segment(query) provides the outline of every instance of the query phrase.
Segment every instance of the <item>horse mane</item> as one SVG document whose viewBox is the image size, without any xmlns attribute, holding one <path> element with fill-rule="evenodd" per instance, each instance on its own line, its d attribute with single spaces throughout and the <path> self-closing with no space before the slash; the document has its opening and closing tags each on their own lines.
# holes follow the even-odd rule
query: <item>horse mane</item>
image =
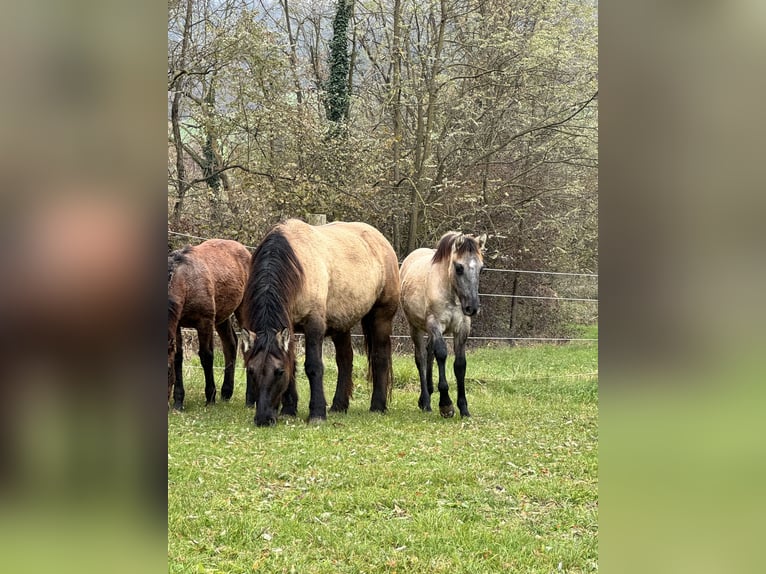
<svg viewBox="0 0 766 574">
<path fill-rule="evenodd" d="M 272 349 L 276 344 L 276 334 L 286 328 L 293 332 L 290 307 L 303 284 L 304 270 L 282 229 L 275 227 L 267 235 L 253 254 L 251 261 L 250 277 L 244 294 L 247 326 L 257 334 L 254 346 L 254 352 L 265 349 Z"/>
<path fill-rule="evenodd" d="M 450 258 L 453 246 L 458 237 L 463 236 L 464 240 L 458 249 L 456 254 L 460 255 L 467 252 L 480 254 L 480 250 L 478 240 L 474 237 L 470 235 L 464 235 L 459 232 L 451 231 L 444 234 L 439 241 L 437 245 L 436 250 L 432 258 L 432 262 L 434 265 Z"/>
</svg>

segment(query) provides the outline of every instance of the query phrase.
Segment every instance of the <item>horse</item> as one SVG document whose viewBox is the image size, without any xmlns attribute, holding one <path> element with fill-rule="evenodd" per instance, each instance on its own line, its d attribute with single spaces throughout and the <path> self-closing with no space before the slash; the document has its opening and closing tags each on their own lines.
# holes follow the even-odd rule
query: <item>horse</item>
<svg viewBox="0 0 766 574">
<path fill-rule="evenodd" d="M 479 275 L 483 266 L 483 252 L 486 241 L 486 233 L 477 237 L 456 232 L 448 232 L 441 237 L 435 249 L 421 248 L 410 253 L 403 262 L 400 270 L 401 284 L 401 305 L 409 324 L 421 386 L 421 392 L 418 403 L 421 410 L 430 412 L 433 389 L 433 358 L 437 361 L 439 371 L 440 415 L 446 418 L 454 416 L 454 408 L 448 392 L 448 385 L 445 373 L 445 365 L 448 352 L 444 334 L 452 334 L 455 354 L 454 369 L 458 392 L 458 407 L 462 417 L 470 417 L 465 392 L 465 374 L 466 370 L 465 345 L 471 326 L 471 319 L 479 310 Z"/>
<path fill-rule="evenodd" d="M 224 379 L 221 388 L 221 398 L 228 401 L 233 394 L 237 339 L 231 320 L 232 315 L 242 324 L 242 300 L 249 273 L 251 255 L 247 248 L 236 241 L 221 239 L 210 239 L 196 246 L 187 246 L 168 255 L 168 402 L 173 394 L 173 409 L 182 410 L 185 393 L 182 378 L 183 348 L 181 334 L 181 327 L 196 328 L 198 336 L 200 361 L 204 372 L 206 405 L 215 403 L 216 393 L 213 371 L 213 330 L 217 331 L 221 339 L 225 360 Z"/>
<path fill-rule="evenodd" d="M 298 219 L 290 219 L 276 225 L 269 231 L 253 254 L 249 280 L 245 292 L 245 322 L 241 334 L 248 384 L 255 394 L 256 410 L 254 421 L 257 427 L 276 425 L 277 409 L 282 401 L 282 416 L 296 416 L 298 398 L 294 372 L 295 332 L 305 335 L 305 370 L 310 386 L 309 423 L 326 420 L 327 408 L 323 384 L 324 367 L 322 357 L 323 339 L 330 336 L 335 346 L 338 377 L 330 412 L 347 412 L 353 389 L 351 329 L 361 321 L 367 355 L 368 379 L 373 382 L 370 411 L 385 412 L 392 387 L 391 341 L 392 323 L 399 304 L 399 273 L 397 256 L 388 240 L 372 226 L 359 222 L 335 222 L 315 227 Z"/>
</svg>

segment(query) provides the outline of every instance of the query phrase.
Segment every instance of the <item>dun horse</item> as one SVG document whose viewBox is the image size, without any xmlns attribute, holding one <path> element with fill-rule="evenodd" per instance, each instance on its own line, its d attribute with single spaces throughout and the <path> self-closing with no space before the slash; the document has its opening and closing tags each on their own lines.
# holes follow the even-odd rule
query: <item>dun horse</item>
<svg viewBox="0 0 766 574">
<path fill-rule="evenodd" d="M 304 333 L 306 349 L 305 370 L 310 385 L 309 422 L 326 419 L 326 401 L 324 396 L 322 349 L 325 336 L 331 337 L 335 347 L 338 378 L 331 411 L 346 412 L 353 391 L 351 328 L 361 320 L 368 359 L 368 378 L 372 379 L 371 411 L 385 411 L 393 380 L 391 364 L 391 341 L 392 321 L 399 302 L 399 275 L 397 257 L 390 244 L 380 232 L 367 224 L 338 222 L 315 227 L 294 219 L 277 225 L 268 233 L 253 255 L 249 281 L 245 295 L 245 328 L 242 335 L 248 385 L 254 393 L 256 405 L 255 424 L 259 426 L 275 425 L 280 401 L 283 415 L 296 415 L 298 397 L 295 385 L 294 361 L 295 351 L 294 332 Z"/>
<path fill-rule="evenodd" d="M 439 371 L 440 414 L 444 417 L 454 417 L 454 408 L 449 396 L 445 370 L 446 357 L 448 352 L 444 334 L 452 334 L 455 355 L 454 370 L 458 393 L 458 407 L 462 417 L 470 417 L 465 392 L 465 374 L 466 370 L 465 345 L 471 326 L 471 318 L 479 311 L 479 275 L 483 265 L 482 251 L 486 240 L 486 234 L 477 237 L 450 231 L 439 240 L 436 249 L 423 248 L 415 250 L 406 257 L 401 266 L 401 299 L 402 307 L 410 325 L 410 330 L 415 349 L 415 358 L 421 385 L 421 392 L 418 404 L 423 411 L 431 411 L 431 395 L 433 391 L 433 360 L 435 355 Z"/>
<path fill-rule="evenodd" d="M 231 320 L 232 313 L 241 324 L 241 304 L 249 270 L 251 254 L 244 246 L 234 240 L 212 239 L 193 247 L 187 246 L 170 254 L 168 260 L 168 402 L 172 391 L 175 410 L 182 410 L 185 393 L 182 378 L 183 348 L 181 334 L 181 327 L 195 328 L 198 334 L 200 359 L 205 379 L 205 395 L 207 404 L 215 403 L 216 391 L 213 372 L 213 330 L 217 330 L 222 343 L 225 360 L 224 379 L 221 389 L 221 398 L 229 401 L 233 392 L 237 340 Z"/>
</svg>

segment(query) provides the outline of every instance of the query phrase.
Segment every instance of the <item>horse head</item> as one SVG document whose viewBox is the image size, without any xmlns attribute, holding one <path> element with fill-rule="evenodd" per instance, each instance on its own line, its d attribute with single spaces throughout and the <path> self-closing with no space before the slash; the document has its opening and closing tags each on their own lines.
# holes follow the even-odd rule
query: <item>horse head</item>
<svg viewBox="0 0 766 574">
<path fill-rule="evenodd" d="M 486 242 L 486 234 L 482 234 L 478 238 L 471 235 L 458 234 L 452 244 L 449 268 L 449 275 L 454 291 L 458 297 L 463 314 L 470 317 L 476 315 L 480 307 L 479 296 L 479 277 L 483 264 L 482 252 Z"/>
<path fill-rule="evenodd" d="M 292 335 L 288 327 L 274 334 L 263 334 L 257 335 L 253 332 L 243 328 L 241 335 L 242 349 L 246 368 L 247 388 L 252 390 L 256 405 L 255 422 L 257 426 L 271 426 L 276 424 L 278 407 L 283 395 L 287 389 L 294 370 L 294 349 L 291 345 Z"/>
</svg>

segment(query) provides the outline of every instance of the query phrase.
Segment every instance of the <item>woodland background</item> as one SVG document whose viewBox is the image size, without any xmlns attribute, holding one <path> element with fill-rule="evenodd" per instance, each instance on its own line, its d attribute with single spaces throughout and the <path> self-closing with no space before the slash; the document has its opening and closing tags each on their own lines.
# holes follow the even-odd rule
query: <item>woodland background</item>
<svg viewBox="0 0 766 574">
<path fill-rule="evenodd" d="M 598 273 L 598 99 L 597 2 L 589 0 L 170 0 L 168 4 L 168 208 L 169 250 L 196 241 L 174 234 L 232 238 L 254 247 L 273 224 L 285 218 L 324 214 L 328 220 L 361 220 L 375 226 L 388 237 L 401 259 L 418 246 L 431 246 L 448 230 L 488 234 L 488 268 Z M 473 335 L 508 337 L 568 337 L 597 320 L 597 303 L 511 298 L 482 298 L 483 312 L 474 324 Z M 597 277 L 484 272 L 481 292 L 552 297 L 597 298 Z"/>
</svg>

